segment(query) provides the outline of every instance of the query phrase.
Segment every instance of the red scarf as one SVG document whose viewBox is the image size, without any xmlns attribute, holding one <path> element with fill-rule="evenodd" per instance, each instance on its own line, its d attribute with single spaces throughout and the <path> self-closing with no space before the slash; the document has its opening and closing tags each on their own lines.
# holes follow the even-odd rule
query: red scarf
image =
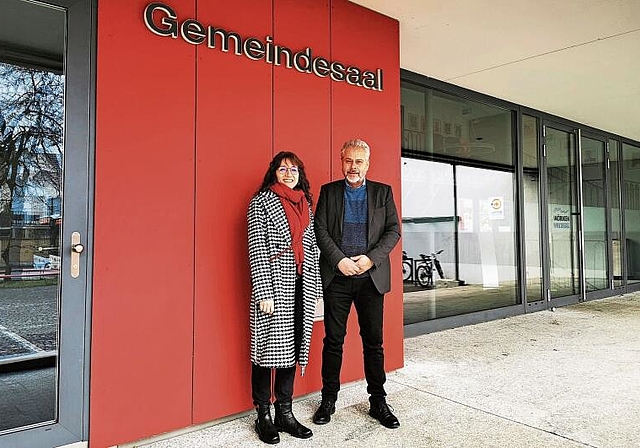
<svg viewBox="0 0 640 448">
<path fill-rule="evenodd" d="M 302 274 L 302 265 L 304 258 L 304 252 L 302 243 L 304 230 L 309 226 L 309 207 L 303 190 L 294 190 L 281 183 L 276 183 L 269 188 L 279 197 L 285 212 L 288 221 L 292 239 L 291 247 L 293 251 L 298 274 Z"/>
</svg>

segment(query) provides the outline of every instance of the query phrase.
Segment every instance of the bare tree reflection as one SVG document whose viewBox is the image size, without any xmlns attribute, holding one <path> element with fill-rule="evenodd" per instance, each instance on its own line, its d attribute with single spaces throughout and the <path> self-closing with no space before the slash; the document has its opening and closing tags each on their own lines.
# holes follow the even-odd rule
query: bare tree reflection
<svg viewBox="0 0 640 448">
<path fill-rule="evenodd" d="M 38 245 L 51 246 L 51 253 L 57 253 L 59 226 L 55 226 L 60 217 L 63 145 L 63 107 L 64 77 L 59 74 L 0 63 L 0 152 L 0 236 L 2 243 L 0 254 L 6 275 L 11 274 L 13 266 L 28 263 Z M 26 232 L 25 228 L 30 225 L 47 226 L 47 232 Z"/>
</svg>

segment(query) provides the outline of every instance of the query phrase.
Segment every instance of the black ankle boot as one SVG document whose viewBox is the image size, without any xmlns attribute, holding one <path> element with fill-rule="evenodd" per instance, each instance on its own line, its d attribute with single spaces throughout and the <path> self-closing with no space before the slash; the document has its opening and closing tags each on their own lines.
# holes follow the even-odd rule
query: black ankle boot
<svg viewBox="0 0 640 448">
<path fill-rule="evenodd" d="M 275 402 L 275 425 L 278 430 L 285 432 L 297 438 L 306 439 L 312 437 L 313 434 L 311 430 L 298 422 L 292 412 L 292 402 Z"/>
<path fill-rule="evenodd" d="M 268 444 L 276 444 L 280 442 L 278 431 L 272 421 L 270 411 L 270 405 L 260 405 L 256 408 L 258 417 L 255 423 L 255 429 L 261 441 Z"/>
<path fill-rule="evenodd" d="M 398 428 L 400 424 L 396 416 L 392 412 L 389 406 L 384 399 L 370 400 L 370 408 L 369 415 L 375 418 L 384 426 L 388 428 L 393 429 Z"/>
<path fill-rule="evenodd" d="M 320 405 L 316 411 L 313 416 L 313 422 L 316 424 L 321 425 L 329 423 L 331 420 L 331 415 L 335 413 L 335 400 L 327 398 L 322 398 Z"/>
</svg>

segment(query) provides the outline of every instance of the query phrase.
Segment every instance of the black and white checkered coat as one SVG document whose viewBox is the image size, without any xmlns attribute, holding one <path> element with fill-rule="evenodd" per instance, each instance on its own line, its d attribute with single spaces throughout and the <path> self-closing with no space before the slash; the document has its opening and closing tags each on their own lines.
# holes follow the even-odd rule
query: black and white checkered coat
<svg viewBox="0 0 640 448">
<path fill-rule="evenodd" d="M 296 267 L 293 253 L 291 249 L 291 237 L 289 225 L 282 205 L 278 196 L 271 191 L 258 193 L 250 202 L 248 212 L 248 235 L 249 257 L 252 286 L 252 296 L 250 317 L 251 335 L 251 362 L 264 367 L 279 368 L 293 367 L 296 363 L 294 341 L 294 316 Z M 312 213 L 310 208 L 310 225 L 304 230 L 303 241 L 304 254 L 303 269 L 303 337 L 300 350 L 299 365 L 305 367 L 308 362 L 310 341 L 317 298 L 322 298 L 322 289 L 319 268 L 319 250 L 316 244 Z M 266 299 L 274 299 L 274 313 L 270 316 L 260 311 L 259 302 Z"/>
</svg>

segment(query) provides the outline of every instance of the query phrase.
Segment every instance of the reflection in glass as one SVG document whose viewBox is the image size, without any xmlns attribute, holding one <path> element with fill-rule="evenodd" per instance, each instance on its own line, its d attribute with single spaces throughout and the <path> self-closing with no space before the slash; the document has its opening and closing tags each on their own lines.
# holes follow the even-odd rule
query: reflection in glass
<svg viewBox="0 0 640 448">
<path fill-rule="evenodd" d="M 517 304 L 515 257 L 515 230 L 513 192 L 513 174 L 485 169 L 455 166 L 447 163 L 402 158 L 403 226 L 403 250 L 406 255 L 404 265 L 413 267 L 413 276 L 406 276 L 404 284 L 404 324 L 410 324 L 422 321 Z"/>
<path fill-rule="evenodd" d="M 459 229 L 459 279 L 479 292 L 468 305 L 465 312 L 482 310 L 518 304 L 515 255 L 515 214 L 513 186 L 514 182 L 513 173 L 459 166 L 456 170 L 456 181 L 458 214 L 461 218 Z M 471 223 L 465 222 L 464 216 L 471 217 Z"/>
<path fill-rule="evenodd" d="M 547 158 L 547 179 L 549 196 L 548 205 L 549 226 L 550 282 L 551 297 L 555 298 L 578 294 L 580 290 L 580 274 L 579 270 L 577 188 L 576 169 L 576 148 L 574 134 L 547 127 L 546 132 Z"/>
<path fill-rule="evenodd" d="M 402 220 L 403 250 L 406 255 L 405 262 L 406 269 L 412 269 L 411 275 L 407 275 L 404 284 L 404 323 L 408 324 L 453 314 L 456 298 L 451 295 L 448 289 L 443 300 L 441 292 L 446 288 L 456 286 L 455 221 L 453 169 L 449 164 L 402 158 Z M 428 260 L 432 253 L 437 257 L 444 279 L 440 278 L 433 260 Z M 423 286 L 419 284 L 418 279 L 422 280 Z"/>
<path fill-rule="evenodd" d="M 630 284 L 640 282 L 640 148 L 623 142 L 623 167 L 624 179 L 625 221 L 626 241 L 627 281 Z"/>
<path fill-rule="evenodd" d="M 581 147 L 582 181 L 584 234 L 584 273 L 587 292 L 608 288 L 608 270 L 605 192 L 606 160 L 605 154 L 606 148 L 604 142 L 582 136 Z"/>
<path fill-rule="evenodd" d="M 619 186 L 620 178 L 619 154 L 620 148 L 618 141 L 614 140 L 609 140 L 610 176 L 611 224 L 612 251 L 613 267 L 613 275 L 614 287 L 618 288 L 623 285 L 622 270 L 622 256 L 621 237 L 622 233 L 621 224 L 621 210 L 620 203 L 621 199 Z"/>
<path fill-rule="evenodd" d="M 539 190 L 540 174 L 538 163 L 538 153 L 537 118 L 523 115 L 522 129 L 523 143 L 523 178 L 524 200 L 524 233 L 526 257 L 526 286 L 527 302 L 533 302 L 543 300 L 542 288 L 543 284 L 542 278 L 540 212 Z"/>
<path fill-rule="evenodd" d="M 56 419 L 57 399 L 57 361 L 59 311 L 60 233 L 62 213 L 63 116 L 64 78 L 61 74 L 65 12 L 31 2 L 10 0 L 3 3 L 0 48 L 0 65 L 0 433 Z M 39 33 L 25 33 L 23 29 L 37 29 Z"/>
<path fill-rule="evenodd" d="M 434 90 L 403 82 L 401 86 L 401 106 L 402 148 L 406 151 L 429 154 L 448 159 L 460 159 L 482 161 L 511 166 L 513 162 L 512 153 L 512 119 L 510 111 Z"/>
</svg>

